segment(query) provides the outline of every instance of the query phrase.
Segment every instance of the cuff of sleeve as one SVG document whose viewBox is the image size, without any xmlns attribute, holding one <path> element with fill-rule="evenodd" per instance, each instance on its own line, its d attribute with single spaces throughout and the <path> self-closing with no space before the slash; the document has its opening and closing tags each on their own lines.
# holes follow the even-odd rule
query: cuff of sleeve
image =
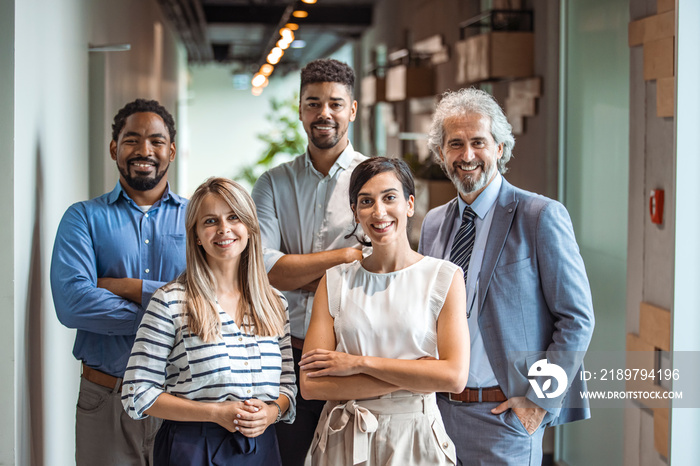
<svg viewBox="0 0 700 466">
<path fill-rule="evenodd" d="M 289 407 L 285 414 L 284 414 L 280 420 L 281 421 L 289 424 L 293 423 L 296 417 L 296 400 L 294 395 L 288 392 L 290 391 L 284 387 L 280 387 L 280 394 L 286 396 L 289 400 Z"/>
<path fill-rule="evenodd" d="M 263 256 L 266 272 L 269 273 L 279 259 L 285 255 L 281 252 L 273 249 L 267 248 L 263 248 Z"/>
<path fill-rule="evenodd" d="M 150 389 L 136 394 L 137 387 L 134 383 L 125 383 L 122 388 L 122 404 L 127 413 L 132 419 L 141 420 L 150 417 L 144 413 L 147 410 L 153 405 L 162 392 L 156 390 Z"/>
</svg>

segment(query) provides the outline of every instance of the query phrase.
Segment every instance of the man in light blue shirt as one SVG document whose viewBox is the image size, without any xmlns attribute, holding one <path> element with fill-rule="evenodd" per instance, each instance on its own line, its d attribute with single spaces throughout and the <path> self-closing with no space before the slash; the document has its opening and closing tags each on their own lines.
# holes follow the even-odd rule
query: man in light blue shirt
<svg viewBox="0 0 700 466">
<path fill-rule="evenodd" d="M 467 312 L 471 343 L 469 375 L 465 391 L 455 394 L 439 394 L 438 403 L 448 434 L 456 444 L 458 457 L 464 465 L 496 464 L 517 466 L 542 464 L 542 439 L 545 426 L 590 418 L 588 403 L 579 396 L 586 387 L 581 377 L 582 362 L 593 332 L 594 318 L 589 284 L 568 213 L 561 203 L 512 186 L 503 176 L 515 142 L 510 125 L 496 100 L 484 91 L 470 88 L 444 94 L 436 109 L 429 137 L 429 145 L 460 194 L 457 198 L 429 212 L 422 223 L 419 253 L 453 261 L 464 269 L 467 288 Z M 543 380 L 532 370 L 549 365 L 559 365 L 558 379 Z M 545 396 L 532 387 L 541 382 L 545 390 L 557 388 Z"/>
<path fill-rule="evenodd" d="M 156 418 L 139 421 L 129 418 L 121 404 L 121 382 L 139 324 L 154 291 L 180 274 L 185 269 L 185 213 L 187 201 L 170 191 L 167 179 L 169 165 L 175 158 L 175 123 L 170 113 L 157 102 L 138 99 L 120 110 L 115 117 L 110 152 L 118 167 L 120 176 L 114 190 L 99 197 L 72 205 L 63 216 L 57 232 L 51 266 L 51 284 L 57 316 L 63 325 L 77 330 L 73 354 L 83 365 L 76 420 L 76 461 L 78 465 L 111 464 L 150 464 L 152 442 L 160 423 Z"/>
<path fill-rule="evenodd" d="M 271 284 L 284 292 L 289 304 L 290 323 L 297 384 L 299 380 L 298 365 L 311 313 L 314 295 L 318 282 L 328 268 L 363 258 L 360 244 L 352 234 L 355 226 L 349 202 L 348 187 L 352 170 L 367 157 L 353 150 L 347 135 L 349 125 L 356 118 L 357 104 L 353 96 L 354 72 L 347 64 L 331 59 L 321 59 L 310 62 L 301 72 L 300 117 L 308 137 L 307 151 L 290 162 L 274 168 L 263 174 L 255 184 L 252 195 L 256 205 L 265 250 L 265 263 Z M 305 400 L 297 394 L 297 417 L 293 425 L 276 424 L 283 466 L 301 466 L 311 442 L 324 402 Z M 358 236 L 362 234 L 359 228 L 355 232 Z"/>
</svg>

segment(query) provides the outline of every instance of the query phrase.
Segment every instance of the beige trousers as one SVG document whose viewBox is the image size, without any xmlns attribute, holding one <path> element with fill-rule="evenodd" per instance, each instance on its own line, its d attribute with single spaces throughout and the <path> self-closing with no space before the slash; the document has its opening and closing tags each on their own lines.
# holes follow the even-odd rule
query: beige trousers
<svg viewBox="0 0 700 466">
<path fill-rule="evenodd" d="M 361 465 L 365 466 L 456 465 L 456 455 L 455 446 L 446 433 L 436 402 L 435 394 L 419 395 L 404 391 L 399 391 L 376 399 L 352 400 L 346 402 L 328 401 L 325 406 L 315 433 L 306 461 L 305 466 Z"/>
</svg>

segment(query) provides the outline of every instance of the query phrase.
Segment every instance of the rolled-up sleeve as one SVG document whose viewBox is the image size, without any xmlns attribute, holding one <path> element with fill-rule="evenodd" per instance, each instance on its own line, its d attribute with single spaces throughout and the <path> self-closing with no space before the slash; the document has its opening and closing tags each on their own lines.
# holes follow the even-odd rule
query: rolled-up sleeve
<svg viewBox="0 0 700 466">
<path fill-rule="evenodd" d="M 149 306 L 139 327 L 125 373 L 122 390 L 122 403 L 129 416 L 135 419 L 142 419 L 148 416 L 144 412 L 149 409 L 164 390 L 166 379 L 166 365 L 176 339 L 176 330 L 169 307 L 162 290 L 157 290 L 153 295 Z"/>
<path fill-rule="evenodd" d="M 253 188 L 251 195 L 255 203 L 261 231 L 262 243 L 264 247 L 264 259 L 266 270 L 268 274 L 276 262 L 285 254 L 280 250 L 282 241 L 279 219 L 276 213 L 275 195 L 271 178 L 269 172 L 266 172 L 258 179 Z"/>
</svg>

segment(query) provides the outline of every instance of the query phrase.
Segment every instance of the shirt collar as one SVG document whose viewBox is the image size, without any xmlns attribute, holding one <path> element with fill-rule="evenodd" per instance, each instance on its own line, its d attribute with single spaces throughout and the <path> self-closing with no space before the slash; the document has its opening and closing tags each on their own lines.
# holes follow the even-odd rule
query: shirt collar
<svg viewBox="0 0 700 466">
<path fill-rule="evenodd" d="M 111 191 L 108 197 L 108 203 L 111 204 L 115 203 L 119 199 L 120 195 L 123 195 L 125 199 L 129 200 L 135 204 L 136 204 L 128 195 L 121 185 L 120 181 L 117 181 L 115 188 Z M 168 183 L 166 184 L 166 188 L 160 200 L 161 204 L 171 199 L 175 204 L 183 204 L 184 199 L 171 191 Z"/>
<path fill-rule="evenodd" d="M 502 177 L 499 171 L 494 178 L 475 200 L 470 206 L 479 218 L 483 220 L 486 215 L 495 203 L 498 197 L 502 183 Z M 462 217 L 465 207 L 466 209 L 467 203 L 459 195 L 458 198 L 460 218 Z"/>
<path fill-rule="evenodd" d="M 353 161 L 355 156 L 355 152 L 351 143 L 350 144 L 349 140 L 347 146 L 343 152 L 339 155 L 329 171 L 329 176 L 333 176 L 339 169 L 348 169 Z M 307 145 L 307 149 L 305 155 L 305 164 L 307 168 L 312 168 L 315 170 L 312 163 L 310 154 Z"/>
</svg>

